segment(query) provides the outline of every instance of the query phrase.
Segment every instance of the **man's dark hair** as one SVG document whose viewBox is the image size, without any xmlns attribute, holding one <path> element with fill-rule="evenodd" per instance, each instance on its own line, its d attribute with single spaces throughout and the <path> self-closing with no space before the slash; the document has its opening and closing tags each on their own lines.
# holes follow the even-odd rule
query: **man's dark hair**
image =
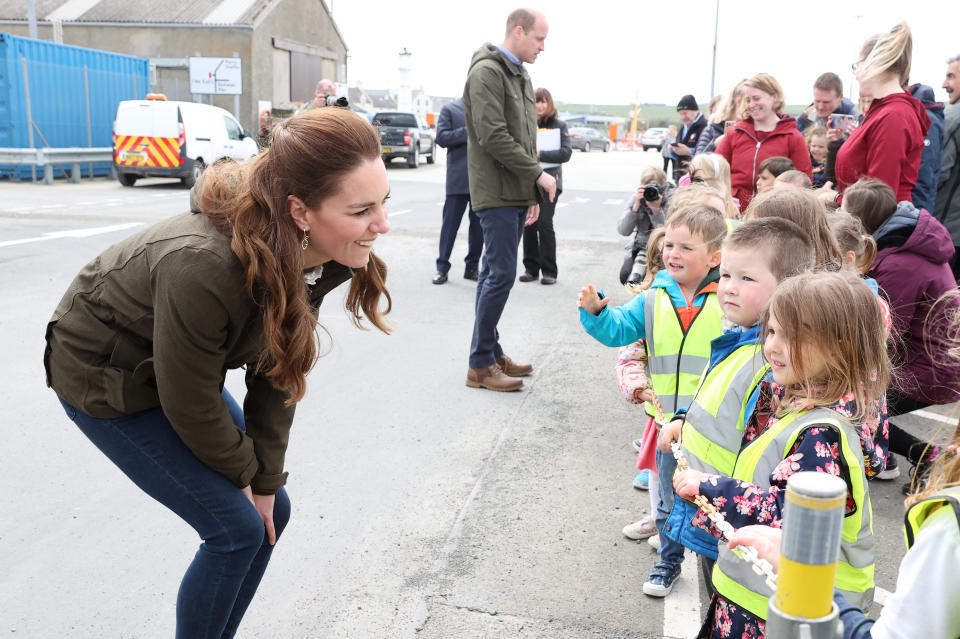
<svg viewBox="0 0 960 639">
<path fill-rule="evenodd" d="M 507 19 L 506 28 L 506 34 L 509 35 L 518 25 L 522 28 L 524 33 L 528 33 L 533 28 L 536 21 L 536 15 L 528 9 L 521 8 L 511 12 Z"/>
<path fill-rule="evenodd" d="M 839 97 L 843 97 L 843 86 L 842 81 L 837 74 L 831 72 L 827 72 L 820 75 L 816 80 L 814 84 L 814 89 L 825 91 L 832 90 Z"/>
<path fill-rule="evenodd" d="M 770 272 L 780 281 L 803 272 L 812 270 L 815 262 L 815 250 L 808 234 L 794 222 L 779 217 L 768 217 L 748 221 L 736 228 L 726 239 L 723 244 L 724 249 L 737 250 L 752 250 L 764 255 Z"/>
<path fill-rule="evenodd" d="M 788 158 L 781 156 L 772 156 L 762 161 L 757 168 L 757 176 L 765 170 L 769 171 L 775 178 L 787 171 L 795 169 L 794 163 Z"/>
</svg>

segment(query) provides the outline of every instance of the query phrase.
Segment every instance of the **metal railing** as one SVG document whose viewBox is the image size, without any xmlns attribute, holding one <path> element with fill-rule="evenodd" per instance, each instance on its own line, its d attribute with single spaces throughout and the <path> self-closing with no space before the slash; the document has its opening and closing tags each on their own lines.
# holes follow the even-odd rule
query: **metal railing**
<svg viewBox="0 0 960 639">
<path fill-rule="evenodd" d="M 0 148 L 0 165 L 16 165 L 43 166 L 43 183 L 49 185 L 54 183 L 54 165 L 71 165 L 68 181 L 74 183 L 79 183 L 81 174 L 80 165 L 97 162 L 112 162 L 113 156 L 113 147 L 69 147 L 65 148 Z"/>
</svg>

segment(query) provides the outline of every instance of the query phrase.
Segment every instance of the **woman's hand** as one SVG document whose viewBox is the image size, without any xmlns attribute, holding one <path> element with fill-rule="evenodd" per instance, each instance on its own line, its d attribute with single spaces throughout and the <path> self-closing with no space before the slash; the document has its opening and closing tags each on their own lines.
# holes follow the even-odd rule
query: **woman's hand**
<svg viewBox="0 0 960 639">
<path fill-rule="evenodd" d="M 689 469 L 681 472 L 674 475 L 673 482 L 674 489 L 676 494 L 683 499 L 687 500 L 691 500 L 699 494 L 699 486 L 702 480 L 706 475 L 699 471 Z"/>
<path fill-rule="evenodd" d="M 254 506 L 264 523 L 269 545 L 274 545 L 276 541 L 276 533 L 273 518 L 275 495 L 266 495 L 254 494 L 250 485 L 241 489 L 243 493 L 250 501 Z"/>
<path fill-rule="evenodd" d="M 782 529 L 759 525 L 749 525 L 738 529 L 727 543 L 730 549 L 745 545 L 754 547 L 757 551 L 760 558 L 765 559 L 771 564 L 775 572 L 778 572 L 780 555 L 780 548 L 782 536 Z"/>
<path fill-rule="evenodd" d="M 593 284 L 586 287 L 582 288 L 578 296 L 577 306 L 586 310 L 592 314 L 597 315 L 606 307 L 609 302 L 609 298 L 600 298 Z"/>
<path fill-rule="evenodd" d="M 672 452 L 671 444 L 675 441 L 680 441 L 680 434 L 684 420 L 676 419 L 662 427 L 658 436 L 658 448 L 663 452 L 668 453 Z"/>
</svg>

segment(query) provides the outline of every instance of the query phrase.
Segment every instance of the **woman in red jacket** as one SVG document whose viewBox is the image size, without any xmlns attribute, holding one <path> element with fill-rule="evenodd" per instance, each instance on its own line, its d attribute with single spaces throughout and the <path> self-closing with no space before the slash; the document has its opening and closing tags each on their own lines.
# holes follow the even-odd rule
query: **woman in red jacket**
<svg viewBox="0 0 960 639">
<path fill-rule="evenodd" d="M 872 36 L 862 46 L 858 62 L 854 66 L 861 94 L 874 96 L 861 126 L 854 131 L 839 150 L 835 164 L 835 175 L 840 193 L 863 176 L 877 178 L 895 190 L 897 201 L 910 201 L 917 178 L 925 136 L 931 123 L 922 103 L 901 88 L 907 83 L 911 67 L 912 47 L 911 33 L 906 23 L 902 21 L 888 33 Z"/>
<path fill-rule="evenodd" d="M 743 104 L 746 117 L 738 122 L 727 134 L 723 135 L 717 147 L 717 153 L 723 156 L 730 164 L 733 195 L 739 202 L 741 212 L 745 209 L 756 194 L 756 183 L 759 163 L 768 157 L 781 156 L 789 158 L 797 169 L 811 176 L 812 167 L 804 136 L 797 130 L 795 118 L 780 112 L 784 105 L 783 90 L 774 77 L 763 72 L 744 82 Z"/>
</svg>

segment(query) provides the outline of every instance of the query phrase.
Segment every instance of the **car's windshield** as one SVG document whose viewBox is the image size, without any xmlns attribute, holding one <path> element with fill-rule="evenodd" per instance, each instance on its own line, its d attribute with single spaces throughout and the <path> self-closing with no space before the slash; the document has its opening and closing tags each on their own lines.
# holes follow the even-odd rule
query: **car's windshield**
<svg viewBox="0 0 960 639">
<path fill-rule="evenodd" d="M 404 113 L 379 113 L 374 116 L 374 123 L 385 126 L 408 127 L 418 127 L 415 115 Z"/>
</svg>

